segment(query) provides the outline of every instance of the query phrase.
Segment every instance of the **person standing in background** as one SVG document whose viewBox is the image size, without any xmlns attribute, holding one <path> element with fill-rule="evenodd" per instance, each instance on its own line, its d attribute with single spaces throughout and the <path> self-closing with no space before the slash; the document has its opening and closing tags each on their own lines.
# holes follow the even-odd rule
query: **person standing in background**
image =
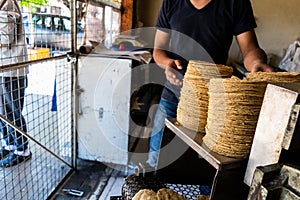
<svg viewBox="0 0 300 200">
<path fill-rule="evenodd" d="M 24 28 L 22 21 L 22 16 L 20 8 L 16 0 L 2 0 L 0 10 L 0 60 L 1 66 L 27 61 L 27 49 Z M 24 103 L 25 89 L 27 86 L 28 65 L 24 67 L 1 70 L 0 73 L 0 114 L 20 129 L 27 133 L 26 122 L 22 114 L 23 105 Z M 0 167 L 10 167 L 30 159 L 32 155 L 28 146 L 28 138 L 16 130 L 4 121 L 0 120 L 1 141 L 2 145 L 0 151 Z"/>
<path fill-rule="evenodd" d="M 103 24 L 101 19 L 97 17 L 98 11 L 97 12 L 97 7 L 89 4 L 87 9 L 86 26 L 87 41 L 94 47 L 95 47 L 104 41 L 104 29 Z"/>
</svg>

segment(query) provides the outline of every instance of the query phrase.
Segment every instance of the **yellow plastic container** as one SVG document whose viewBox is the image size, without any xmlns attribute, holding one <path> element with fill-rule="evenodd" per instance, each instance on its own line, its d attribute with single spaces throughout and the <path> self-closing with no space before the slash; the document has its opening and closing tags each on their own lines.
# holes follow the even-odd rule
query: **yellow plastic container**
<svg viewBox="0 0 300 200">
<path fill-rule="evenodd" d="M 28 59 L 31 60 L 35 60 L 39 59 L 46 58 L 50 57 L 50 49 L 48 48 L 39 48 L 35 49 L 28 49 Z"/>
</svg>

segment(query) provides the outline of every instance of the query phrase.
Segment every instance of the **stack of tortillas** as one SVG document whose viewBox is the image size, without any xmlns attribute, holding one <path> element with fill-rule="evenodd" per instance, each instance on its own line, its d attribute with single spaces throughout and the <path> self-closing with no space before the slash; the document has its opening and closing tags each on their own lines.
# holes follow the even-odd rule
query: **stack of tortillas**
<svg viewBox="0 0 300 200">
<path fill-rule="evenodd" d="M 210 79 L 215 78 L 226 78 L 231 77 L 233 70 L 231 67 L 204 62 L 201 61 L 191 60 L 188 65 L 187 70 L 184 76 L 183 81 L 183 85 L 181 90 L 180 95 L 177 111 L 177 120 L 180 124 L 189 129 L 199 132 L 205 132 L 205 128 L 206 124 L 208 107 L 208 84 Z"/>
<path fill-rule="evenodd" d="M 257 122 L 263 99 L 267 83 L 286 82 L 300 82 L 300 73 L 274 72 L 259 72 L 246 74 L 247 80 L 241 80 L 235 77 L 228 79 L 211 79 L 209 86 L 209 102 L 207 123 L 206 130 L 206 134 L 203 138 L 203 142 L 212 150 L 220 154 L 231 157 L 240 158 L 248 157 L 250 151 L 256 127 Z"/>
<path fill-rule="evenodd" d="M 212 150 L 222 155 L 239 158 L 247 156 L 251 146 L 255 130 L 267 83 L 266 82 L 241 80 L 235 77 L 228 79 L 211 79 L 209 86 L 209 103 L 206 134 L 203 138 L 203 142 Z"/>
<path fill-rule="evenodd" d="M 246 75 L 246 79 L 252 81 L 267 81 L 268 83 L 285 82 L 299 82 L 300 80 L 300 73 L 296 72 L 258 72 L 254 73 L 247 73 Z"/>
</svg>

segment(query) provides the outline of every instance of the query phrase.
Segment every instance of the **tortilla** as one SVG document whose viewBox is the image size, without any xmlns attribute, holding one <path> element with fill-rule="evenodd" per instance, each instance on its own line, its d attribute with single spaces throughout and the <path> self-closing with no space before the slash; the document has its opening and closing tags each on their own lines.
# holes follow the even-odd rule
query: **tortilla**
<svg viewBox="0 0 300 200">
<path fill-rule="evenodd" d="M 160 200 L 186 200 L 186 198 L 174 191 L 170 189 L 166 188 L 162 188 L 158 190 L 157 195 L 157 199 Z"/>
<path fill-rule="evenodd" d="M 133 200 L 158 200 L 158 198 L 156 196 L 156 192 L 152 191 L 154 190 L 147 189 L 144 189 L 140 190 L 136 193 L 132 199 Z"/>
</svg>

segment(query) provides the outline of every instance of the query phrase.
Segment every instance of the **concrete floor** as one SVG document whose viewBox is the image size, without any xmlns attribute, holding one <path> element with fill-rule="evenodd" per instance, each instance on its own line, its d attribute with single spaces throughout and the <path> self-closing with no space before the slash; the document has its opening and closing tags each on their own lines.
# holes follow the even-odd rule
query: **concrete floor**
<svg viewBox="0 0 300 200">
<path fill-rule="evenodd" d="M 0 199 L 6 200 L 17 199 L 45 199 L 49 194 L 68 172 L 71 169 L 65 165 L 36 143 L 30 140 L 29 143 L 29 147 L 33 157 L 29 160 L 16 166 L 5 168 L 0 168 Z M 26 96 L 23 113 L 26 118 L 27 128 L 27 133 L 42 145 L 48 148 L 48 150 L 58 155 L 66 161 L 70 163 L 70 157 L 66 157 L 62 155 L 64 148 L 61 148 L 60 144 L 69 142 L 70 140 L 66 139 L 67 135 L 60 136 L 58 128 L 56 124 L 58 120 L 57 116 L 57 112 L 51 112 L 52 96 L 33 94 L 29 94 Z M 69 149 L 70 144 L 65 146 Z"/>
<path fill-rule="evenodd" d="M 78 163 L 77 171 L 75 171 L 67 178 L 65 182 L 58 187 L 57 190 L 49 199 L 54 200 L 75 200 L 79 199 L 100 200 L 109 200 L 111 196 L 121 196 L 121 190 L 124 180 L 125 176 L 123 172 L 112 169 L 103 164 L 99 162 L 92 161 L 88 161 L 79 159 L 77 163 Z M 65 193 L 63 189 L 73 189 L 78 190 L 83 192 L 83 195 L 80 197 Z"/>
</svg>

